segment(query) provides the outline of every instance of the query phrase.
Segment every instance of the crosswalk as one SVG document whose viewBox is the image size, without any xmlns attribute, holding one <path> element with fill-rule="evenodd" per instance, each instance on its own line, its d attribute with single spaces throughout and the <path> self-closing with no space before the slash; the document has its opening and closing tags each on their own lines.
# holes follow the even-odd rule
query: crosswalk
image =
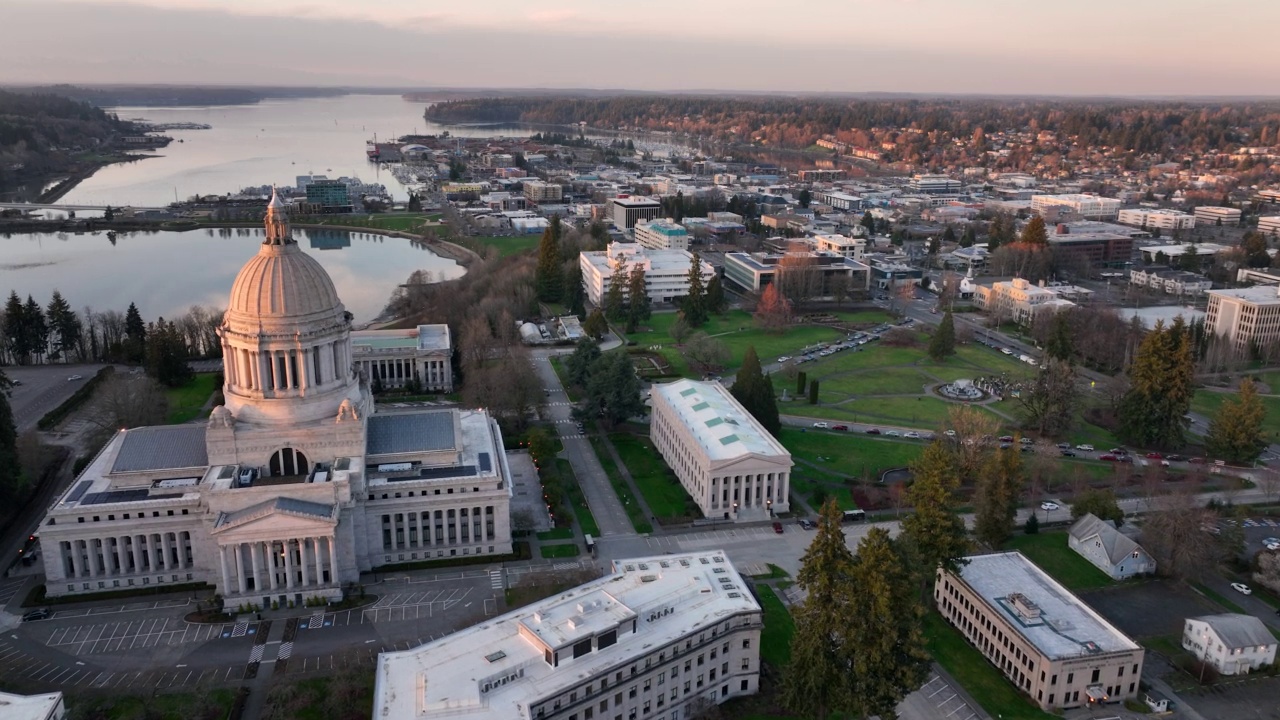
<svg viewBox="0 0 1280 720">
<path fill-rule="evenodd" d="M 504 589 L 504 572 L 500 569 L 493 569 L 489 573 L 491 588 L 496 591 L 500 591 Z"/>
<path fill-rule="evenodd" d="M 553 407 L 559 407 L 574 406 L 574 403 L 570 402 L 550 402 L 545 404 L 546 406 Z"/>
</svg>

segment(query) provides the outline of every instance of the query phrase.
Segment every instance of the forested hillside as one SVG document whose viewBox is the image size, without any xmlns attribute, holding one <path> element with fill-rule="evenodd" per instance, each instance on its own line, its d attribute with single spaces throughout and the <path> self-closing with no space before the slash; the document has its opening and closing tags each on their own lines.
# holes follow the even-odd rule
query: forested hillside
<svg viewBox="0 0 1280 720">
<path fill-rule="evenodd" d="M 110 154 L 113 141 L 118 137 L 135 131 L 133 125 L 86 103 L 54 95 L 19 93 L 0 91 L 0 190 L 10 189 L 25 182 L 59 173 L 72 172 L 90 162 L 101 162 L 102 156 Z"/>
</svg>

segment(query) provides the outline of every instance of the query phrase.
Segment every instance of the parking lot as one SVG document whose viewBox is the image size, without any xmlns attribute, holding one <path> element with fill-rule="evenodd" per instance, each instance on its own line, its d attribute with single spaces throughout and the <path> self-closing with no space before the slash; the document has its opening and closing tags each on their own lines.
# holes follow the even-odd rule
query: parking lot
<svg viewBox="0 0 1280 720">
<path fill-rule="evenodd" d="M 19 433 L 34 428 L 41 417 L 61 403 L 85 383 L 100 369 L 100 365 L 46 365 L 40 366 L 9 367 L 4 370 L 10 380 L 16 382 L 10 393 L 10 403 L 13 413 L 15 425 Z M 74 381 L 67 378 L 78 377 Z"/>
<path fill-rule="evenodd" d="M 214 640 L 253 636 L 257 630 L 257 623 L 231 623 L 223 625 L 197 624 L 188 623 L 179 618 L 153 618 L 128 621 L 61 627 L 53 630 L 44 644 L 75 656 L 136 650 L 164 646 L 174 646 L 189 643 L 201 643 Z"/>
<path fill-rule="evenodd" d="M 1143 638 L 1157 636 L 1181 636 L 1185 618 L 1220 612 L 1214 605 L 1187 587 L 1170 581 L 1158 580 L 1124 585 L 1081 594 L 1081 598 L 1130 637 Z"/>
</svg>

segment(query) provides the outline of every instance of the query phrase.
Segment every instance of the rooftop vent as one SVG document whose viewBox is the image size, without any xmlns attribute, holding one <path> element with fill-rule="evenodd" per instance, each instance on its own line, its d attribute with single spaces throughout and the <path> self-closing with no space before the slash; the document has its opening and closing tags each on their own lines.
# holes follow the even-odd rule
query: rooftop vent
<svg viewBox="0 0 1280 720">
<path fill-rule="evenodd" d="M 1041 609 L 1031 600 L 1021 593 L 1011 593 L 1008 597 L 1008 601 L 1019 615 L 1026 620 L 1034 620 L 1040 618 L 1041 614 Z"/>
<path fill-rule="evenodd" d="M 500 650 L 484 656 L 487 662 L 492 663 L 502 659 L 506 657 L 506 653 Z"/>
<path fill-rule="evenodd" d="M 653 582 L 657 580 L 657 575 L 641 575 L 641 582 L 646 583 Z"/>
</svg>

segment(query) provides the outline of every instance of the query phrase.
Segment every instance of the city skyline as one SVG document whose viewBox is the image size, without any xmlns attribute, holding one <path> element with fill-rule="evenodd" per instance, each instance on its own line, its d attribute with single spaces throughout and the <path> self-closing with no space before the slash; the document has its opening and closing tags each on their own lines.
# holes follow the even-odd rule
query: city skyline
<svg viewBox="0 0 1280 720">
<path fill-rule="evenodd" d="M 326 0 L 272 6 L 241 0 L 13 0 L 6 9 L 8 27 L 57 28 L 55 43 L 46 32 L 15 33 L 0 45 L 0 83 L 214 84 L 617 89 L 651 91 L 706 91 L 1125 96 L 1268 96 L 1280 94 L 1280 82 L 1266 72 L 1267 29 L 1280 20 L 1280 6 L 1259 6 L 1246 0 L 1106 3 L 1088 0 L 1063 7 L 998 0 L 946 3 L 936 0 L 813 0 L 802 13 L 754 0 L 732 3 L 713 0 L 692 5 L 659 0 L 638 8 L 588 0 L 559 0 L 532 7 L 509 0 L 496 0 L 479 9 L 446 4 L 388 0 L 372 7 Z"/>
</svg>

